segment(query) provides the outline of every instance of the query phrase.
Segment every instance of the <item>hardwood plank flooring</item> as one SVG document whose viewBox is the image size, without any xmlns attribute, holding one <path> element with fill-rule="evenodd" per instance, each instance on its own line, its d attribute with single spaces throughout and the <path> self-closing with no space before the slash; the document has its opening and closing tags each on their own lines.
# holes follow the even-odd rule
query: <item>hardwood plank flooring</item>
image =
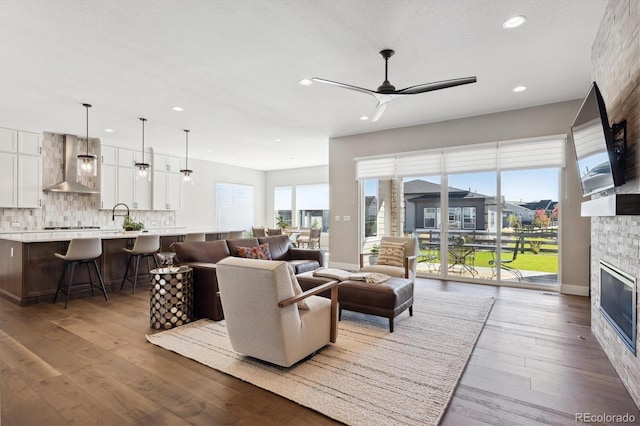
<svg viewBox="0 0 640 426">
<path fill-rule="evenodd" d="M 71 300 L 66 311 L 61 303 L 20 307 L 0 298 L 0 317 L 1 425 L 126 424 L 164 424 L 329 425 L 337 422 L 273 394 L 146 342 L 144 334 L 154 332 L 149 327 L 148 294 L 142 290 L 134 295 L 127 291 L 110 294 L 108 303 L 98 296 Z M 574 425 L 576 413 L 622 414 L 630 413 L 640 420 L 640 413 L 590 330 L 590 300 L 584 297 L 555 295 L 539 291 L 425 279 L 418 279 L 416 285 L 439 291 L 494 297 L 496 301 L 441 425 Z M 396 321 L 396 328 L 412 318 L 403 313 Z"/>
</svg>

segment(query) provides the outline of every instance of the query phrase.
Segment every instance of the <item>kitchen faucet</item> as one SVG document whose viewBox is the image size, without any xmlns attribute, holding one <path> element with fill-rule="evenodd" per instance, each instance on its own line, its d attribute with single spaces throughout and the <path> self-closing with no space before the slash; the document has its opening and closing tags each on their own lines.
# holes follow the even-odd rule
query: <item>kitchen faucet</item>
<svg viewBox="0 0 640 426">
<path fill-rule="evenodd" d="M 125 215 L 120 214 L 116 215 L 116 208 L 119 206 L 123 206 L 127 209 L 126 214 L 127 217 L 128 216 L 130 215 L 130 211 L 128 206 L 126 204 L 122 203 L 119 203 L 115 205 L 112 210 L 112 221 L 115 221 L 115 217 L 118 216 L 125 216 Z"/>
</svg>

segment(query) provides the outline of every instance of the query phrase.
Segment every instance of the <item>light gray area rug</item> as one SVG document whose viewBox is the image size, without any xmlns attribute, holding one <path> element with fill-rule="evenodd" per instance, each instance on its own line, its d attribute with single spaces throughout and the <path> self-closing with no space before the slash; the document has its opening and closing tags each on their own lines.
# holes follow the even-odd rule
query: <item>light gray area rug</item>
<svg viewBox="0 0 640 426">
<path fill-rule="evenodd" d="M 491 309 L 494 299 L 420 289 L 418 284 L 415 294 L 413 318 L 406 311 L 396 318 L 393 334 L 388 332 L 388 319 L 343 311 L 337 342 L 324 348 L 309 359 L 287 369 L 267 364 L 234 352 L 230 346 L 224 321 L 201 320 L 170 330 L 146 336 L 149 342 L 167 349 L 272 392 L 345 423 L 356 425 L 437 425 L 445 411 Z"/>
</svg>

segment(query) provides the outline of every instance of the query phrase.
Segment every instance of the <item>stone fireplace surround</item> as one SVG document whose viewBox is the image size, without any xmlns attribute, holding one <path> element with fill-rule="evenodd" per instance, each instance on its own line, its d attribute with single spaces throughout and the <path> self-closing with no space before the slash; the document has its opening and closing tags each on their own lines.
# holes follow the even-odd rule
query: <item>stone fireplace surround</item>
<svg viewBox="0 0 640 426">
<path fill-rule="evenodd" d="M 616 193 L 640 193 L 640 2 L 636 0 L 610 0 L 592 47 L 592 80 L 596 81 L 602 92 L 611 122 L 619 122 L 623 119 L 627 119 L 627 183 L 615 189 Z M 591 329 L 638 407 L 640 407 L 640 359 L 631 353 L 600 312 L 600 275 L 599 261 L 603 260 L 640 280 L 640 215 L 591 217 L 591 257 L 590 261 Z M 636 326 L 636 338 L 639 342 L 640 327 Z"/>
</svg>

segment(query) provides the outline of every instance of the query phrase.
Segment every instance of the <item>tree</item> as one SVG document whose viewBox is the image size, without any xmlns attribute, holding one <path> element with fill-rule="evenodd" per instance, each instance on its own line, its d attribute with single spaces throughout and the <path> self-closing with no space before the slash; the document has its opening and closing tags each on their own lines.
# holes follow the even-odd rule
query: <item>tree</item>
<svg viewBox="0 0 640 426">
<path fill-rule="evenodd" d="M 548 227 L 551 221 L 550 217 L 549 217 L 544 209 L 537 209 L 535 213 L 535 216 L 532 223 L 534 227 L 543 228 L 544 228 Z"/>
<path fill-rule="evenodd" d="M 507 218 L 507 222 L 509 227 L 517 229 L 521 227 L 521 223 L 520 218 L 518 218 L 515 214 L 511 213 Z"/>
</svg>

